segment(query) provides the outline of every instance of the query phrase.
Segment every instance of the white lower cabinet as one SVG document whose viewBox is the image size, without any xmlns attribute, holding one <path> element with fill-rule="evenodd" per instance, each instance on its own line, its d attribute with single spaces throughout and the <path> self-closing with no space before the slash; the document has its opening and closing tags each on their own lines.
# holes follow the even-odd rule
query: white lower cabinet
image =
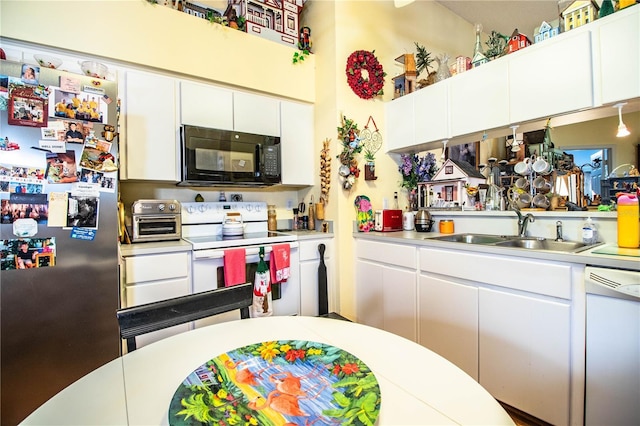
<svg viewBox="0 0 640 426">
<path fill-rule="evenodd" d="M 549 300 L 533 295 L 513 294 L 507 291 L 479 288 L 479 383 L 497 399 L 555 425 L 569 425 L 571 362 L 570 301 Z"/>
<path fill-rule="evenodd" d="M 419 252 L 420 271 L 418 293 L 419 343 L 448 359 L 473 377 L 497 399 L 552 424 L 565 425 L 572 422 L 571 406 L 572 360 L 571 308 L 572 265 L 555 262 L 462 251 L 421 248 Z"/>
<path fill-rule="evenodd" d="M 138 255 L 123 258 L 123 268 L 122 279 L 123 287 L 122 307 L 129 307 L 187 295 L 191 293 L 191 252 L 178 252 L 176 253 Z M 190 324 L 184 324 L 150 333 L 136 338 L 137 348 L 190 329 Z"/>
<path fill-rule="evenodd" d="M 299 240 L 300 260 L 300 296 L 301 300 L 300 307 L 300 314 L 304 316 L 317 316 L 319 312 L 319 292 L 318 269 L 320 265 L 320 258 L 318 248 L 319 244 L 325 244 L 325 252 L 324 259 L 327 270 L 329 310 L 335 311 L 335 289 L 333 285 L 333 256 L 334 248 L 333 239 L 326 239 L 303 240 Z"/>
<path fill-rule="evenodd" d="M 404 245 L 382 243 L 364 240 L 356 240 L 356 249 L 355 273 L 356 279 L 356 321 L 368 325 L 388 331 L 413 341 L 417 341 L 417 307 L 416 303 L 417 265 L 417 247 Z"/>
<path fill-rule="evenodd" d="M 446 277 L 436 276 L 422 272 L 419 278 L 418 296 L 419 328 L 419 343 L 449 360 L 478 381 L 478 290 L 477 286 L 457 282 Z"/>
</svg>

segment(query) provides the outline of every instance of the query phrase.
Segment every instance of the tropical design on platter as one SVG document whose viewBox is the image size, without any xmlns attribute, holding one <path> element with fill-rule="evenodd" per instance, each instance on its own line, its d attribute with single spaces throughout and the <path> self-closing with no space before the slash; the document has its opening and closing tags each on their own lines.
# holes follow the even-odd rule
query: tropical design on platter
<svg viewBox="0 0 640 426">
<path fill-rule="evenodd" d="M 317 342 L 296 340 L 286 340 L 255 343 L 217 356 L 195 370 L 180 384 L 171 401 L 169 411 L 169 424 L 174 426 L 207 424 L 214 425 L 359 425 L 373 425 L 378 417 L 381 399 L 379 384 L 368 366 L 355 356 L 341 349 Z"/>
</svg>

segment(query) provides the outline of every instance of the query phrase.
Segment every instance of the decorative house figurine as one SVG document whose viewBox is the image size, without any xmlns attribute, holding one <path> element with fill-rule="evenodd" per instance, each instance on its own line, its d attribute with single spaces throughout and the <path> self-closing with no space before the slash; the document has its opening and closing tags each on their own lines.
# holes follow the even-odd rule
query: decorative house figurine
<svg viewBox="0 0 640 426">
<path fill-rule="evenodd" d="M 404 73 L 392 78 L 394 85 L 394 99 L 415 91 L 416 89 L 416 83 L 417 75 L 416 64 L 414 54 L 410 53 L 406 53 L 396 58 L 395 61 L 403 65 L 404 69 Z"/>
<path fill-rule="evenodd" d="M 599 8 L 598 4 L 592 0 L 586 1 L 573 1 L 561 14 L 563 21 L 563 32 L 565 32 L 591 22 L 597 19 Z"/>
<path fill-rule="evenodd" d="M 508 45 L 508 52 L 509 54 L 529 46 L 531 45 L 530 39 L 525 35 L 519 32 L 517 27 L 512 34 L 509 40 Z"/>
<path fill-rule="evenodd" d="M 211 20 L 222 17 L 221 12 L 215 9 L 204 6 L 196 3 L 185 1 L 180 1 L 180 10 L 185 13 L 203 19 Z"/>
<path fill-rule="evenodd" d="M 534 30 L 534 43 L 538 43 L 542 41 L 553 37 L 558 35 L 560 32 L 559 18 L 549 23 L 545 21 L 542 22 L 541 25 Z"/>
<path fill-rule="evenodd" d="M 483 52 L 481 42 L 481 38 L 482 24 L 476 24 L 475 27 L 475 33 L 476 31 L 475 40 L 474 53 L 471 62 L 472 67 L 474 68 L 486 63 L 490 61 Z"/>
<path fill-rule="evenodd" d="M 306 0 L 282 0 L 278 1 L 268 0 L 228 0 L 228 5 L 224 15 L 231 13 L 230 9 L 234 9 L 237 17 L 241 17 L 245 18 L 246 32 L 261 37 L 289 46 L 297 48 L 299 41 L 300 34 L 299 21 L 300 14 Z"/>
<path fill-rule="evenodd" d="M 419 207 L 425 207 L 431 209 L 436 209 L 461 210 L 465 204 L 467 199 L 466 186 L 470 186 L 475 187 L 486 182 L 486 178 L 476 169 L 470 163 L 448 159 L 433 177 L 431 181 L 418 183 L 418 193 Z"/>
</svg>

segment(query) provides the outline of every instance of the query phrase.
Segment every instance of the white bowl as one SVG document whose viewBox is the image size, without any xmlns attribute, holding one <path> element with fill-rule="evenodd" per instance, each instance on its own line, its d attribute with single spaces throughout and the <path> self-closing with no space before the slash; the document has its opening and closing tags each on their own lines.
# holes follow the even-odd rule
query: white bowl
<svg viewBox="0 0 640 426">
<path fill-rule="evenodd" d="M 38 64 L 43 67 L 49 68 L 56 69 L 62 64 L 62 60 L 58 58 L 45 55 L 41 54 L 35 54 L 34 57 Z"/>
<path fill-rule="evenodd" d="M 98 78 L 105 79 L 107 74 L 108 68 L 107 66 L 98 62 L 92 61 L 84 61 L 80 63 L 80 65 L 82 70 L 85 75 L 92 77 Z"/>
</svg>

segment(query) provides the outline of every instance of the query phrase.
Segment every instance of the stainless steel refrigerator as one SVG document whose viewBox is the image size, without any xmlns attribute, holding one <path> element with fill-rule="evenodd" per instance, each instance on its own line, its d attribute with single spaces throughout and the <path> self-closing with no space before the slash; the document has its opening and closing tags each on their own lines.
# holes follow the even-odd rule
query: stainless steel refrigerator
<svg viewBox="0 0 640 426">
<path fill-rule="evenodd" d="M 114 138 L 117 120 L 117 83 L 38 66 L 0 60 L 0 107 L 0 198 L 2 202 L 0 294 L 1 425 L 16 424 L 54 395 L 79 378 L 120 355 L 120 344 L 116 314 L 119 304 L 117 182 L 117 137 Z M 26 240 L 26 253 L 24 257 L 17 252 Z M 83 136 L 73 138 L 74 132 L 80 132 Z"/>
</svg>

